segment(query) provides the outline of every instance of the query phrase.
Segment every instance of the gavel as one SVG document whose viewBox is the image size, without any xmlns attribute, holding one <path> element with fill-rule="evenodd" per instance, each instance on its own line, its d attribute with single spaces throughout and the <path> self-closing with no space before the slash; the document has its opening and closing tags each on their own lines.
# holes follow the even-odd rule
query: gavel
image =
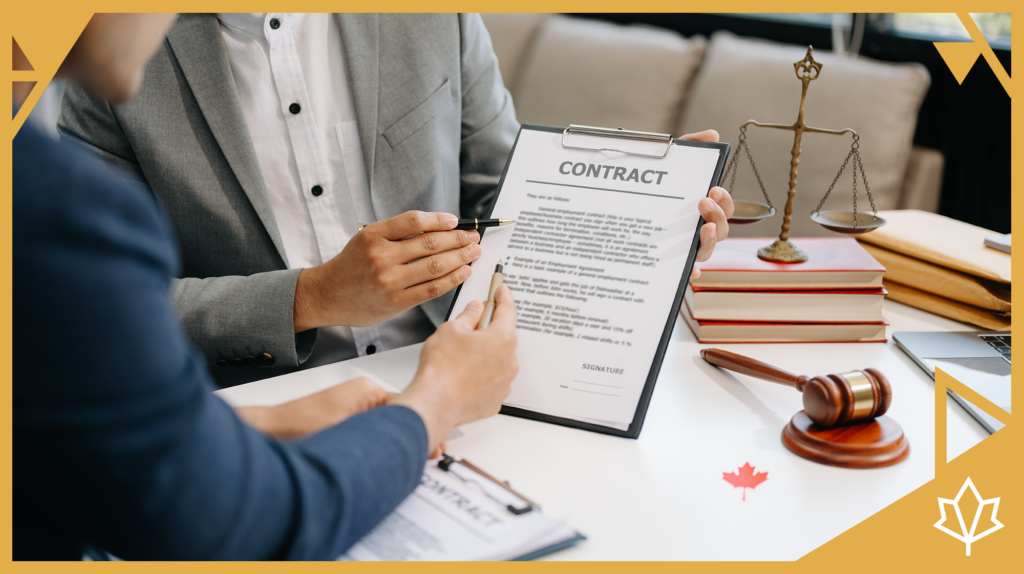
<svg viewBox="0 0 1024 574">
<path fill-rule="evenodd" d="M 802 392 L 805 413 L 818 427 L 829 428 L 869 420 L 883 415 L 889 407 L 891 400 L 891 387 L 883 374 L 875 369 L 867 369 L 810 378 L 804 375 L 797 375 L 760 361 L 721 349 L 707 348 L 700 351 L 701 356 L 708 362 L 723 368 L 753 377 L 793 387 Z"/>
</svg>

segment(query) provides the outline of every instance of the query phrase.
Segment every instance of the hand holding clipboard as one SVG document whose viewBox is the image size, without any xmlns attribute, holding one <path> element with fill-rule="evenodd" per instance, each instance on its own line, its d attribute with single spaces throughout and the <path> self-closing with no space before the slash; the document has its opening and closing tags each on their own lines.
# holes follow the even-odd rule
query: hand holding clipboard
<svg viewBox="0 0 1024 574">
<path fill-rule="evenodd" d="M 638 436 L 698 248 L 707 257 L 720 233 L 727 233 L 725 212 L 708 193 L 713 190 L 727 204 L 728 193 L 716 187 L 730 147 L 725 143 L 680 140 L 665 134 L 576 126 L 565 128 L 523 125 L 507 164 L 491 211 L 516 220 L 516 225 L 482 232 L 483 254 L 473 267 L 489 270 L 501 259 L 503 281 L 516 295 L 520 312 L 518 353 L 522 368 L 502 409 L 503 413 L 633 438 Z M 460 314 L 471 300 L 487 298 L 493 276 L 477 273 L 459 288 L 449 316 Z M 721 231 L 710 225 L 699 235 L 703 214 L 722 221 Z"/>
</svg>

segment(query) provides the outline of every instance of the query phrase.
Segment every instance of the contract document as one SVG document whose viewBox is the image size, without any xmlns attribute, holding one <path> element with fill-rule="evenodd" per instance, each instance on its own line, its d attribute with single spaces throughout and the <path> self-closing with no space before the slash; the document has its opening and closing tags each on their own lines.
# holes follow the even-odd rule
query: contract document
<svg viewBox="0 0 1024 574">
<path fill-rule="evenodd" d="M 523 125 L 509 160 L 490 216 L 517 220 L 514 225 L 486 230 L 481 241 L 483 256 L 473 264 L 473 275 L 459 288 L 449 316 L 458 316 L 470 300 L 485 300 L 496 262 L 504 261 L 504 282 L 514 294 L 518 309 L 518 354 L 520 370 L 502 412 L 626 436 L 637 437 L 698 247 L 699 202 L 717 182 L 728 153 L 728 144 L 673 141 L 669 144 L 563 133 L 563 129 Z M 609 148 L 632 152 L 583 150 L 575 147 Z"/>
<path fill-rule="evenodd" d="M 437 460 L 427 462 L 419 485 L 405 501 L 372 531 L 347 551 L 339 560 L 375 560 L 398 561 L 423 560 L 516 560 L 531 559 L 578 543 L 585 539 L 561 520 L 547 516 L 491 478 L 455 461 L 444 471 Z"/>
</svg>

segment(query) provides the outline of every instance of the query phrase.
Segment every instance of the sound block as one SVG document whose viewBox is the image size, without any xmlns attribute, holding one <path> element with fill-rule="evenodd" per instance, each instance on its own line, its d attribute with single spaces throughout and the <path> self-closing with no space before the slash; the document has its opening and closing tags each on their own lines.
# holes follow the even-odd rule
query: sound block
<svg viewBox="0 0 1024 574">
<path fill-rule="evenodd" d="M 909 444 L 900 425 L 894 420 L 884 415 L 868 422 L 827 429 L 815 425 L 804 411 L 799 411 L 782 431 L 782 441 L 788 450 L 808 460 L 819 463 L 839 467 L 865 469 L 891 466 L 903 461 L 909 456 Z"/>
</svg>

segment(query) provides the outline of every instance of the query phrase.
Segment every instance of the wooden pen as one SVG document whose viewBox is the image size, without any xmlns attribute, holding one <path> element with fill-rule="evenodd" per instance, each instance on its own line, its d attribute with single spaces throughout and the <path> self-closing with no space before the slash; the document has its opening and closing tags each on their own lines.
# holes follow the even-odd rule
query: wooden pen
<svg viewBox="0 0 1024 574">
<path fill-rule="evenodd" d="M 485 304 L 483 312 L 478 325 L 478 329 L 484 329 L 488 327 L 494 310 L 496 292 L 502 283 L 503 279 L 503 264 L 500 259 L 496 266 L 495 271 L 492 277 L 490 285 L 488 298 Z"/>
</svg>

